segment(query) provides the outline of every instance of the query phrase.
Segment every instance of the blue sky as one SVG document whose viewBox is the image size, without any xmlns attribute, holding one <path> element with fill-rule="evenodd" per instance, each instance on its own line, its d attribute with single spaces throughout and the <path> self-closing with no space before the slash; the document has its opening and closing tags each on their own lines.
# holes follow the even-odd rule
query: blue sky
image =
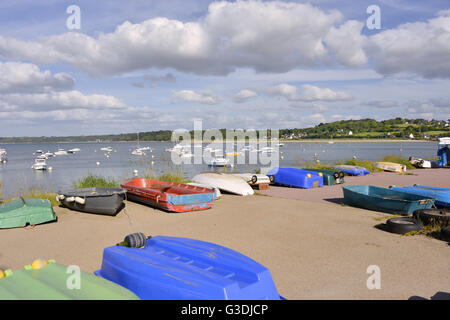
<svg viewBox="0 0 450 320">
<path fill-rule="evenodd" d="M 86 135 L 184 128 L 192 129 L 194 119 L 203 119 L 203 128 L 284 128 L 313 126 L 321 122 L 371 117 L 380 120 L 395 117 L 449 119 L 450 115 L 450 7 L 447 1 L 333 1 L 329 0 L 303 1 L 126 1 L 38 1 L 24 0 L 0 4 L 0 136 Z M 81 30 L 68 30 L 66 8 L 71 5 L 79 6 L 81 13 Z M 381 29 L 369 30 L 365 24 L 369 16 L 366 11 L 371 4 L 380 7 Z"/>
</svg>

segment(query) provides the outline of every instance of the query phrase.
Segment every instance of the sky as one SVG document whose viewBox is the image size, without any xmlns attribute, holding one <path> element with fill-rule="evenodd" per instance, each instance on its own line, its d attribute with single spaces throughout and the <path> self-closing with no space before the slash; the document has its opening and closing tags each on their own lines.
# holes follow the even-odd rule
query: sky
<svg viewBox="0 0 450 320">
<path fill-rule="evenodd" d="M 398 117 L 450 120 L 450 3 L 446 0 L 417 1 L 371 0 L 255 1 L 158 0 L 104 1 L 18 0 L 0 3 L 0 136 L 54 136 L 112 134 L 160 130 L 193 129 L 194 120 L 202 119 L 204 128 L 251 129 L 301 128 L 338 120 L 370 118 L 380 120 Z M 76 5 L 79 11 L 67 10 Z"/>
</svg>

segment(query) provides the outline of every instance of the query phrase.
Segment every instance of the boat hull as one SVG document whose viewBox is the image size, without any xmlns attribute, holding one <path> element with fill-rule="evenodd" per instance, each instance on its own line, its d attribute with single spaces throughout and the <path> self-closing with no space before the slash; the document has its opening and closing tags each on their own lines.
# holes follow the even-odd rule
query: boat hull
<svg viewBox="0 0 450 320">
<path fill-rule="evenodd" d="M 316 172 L 310 171 L 294 168 L 274 168 L 268 172 L 267 175 L 272 183 L 283 186 L 294 187 L 309 189 L 315 187 L 323 187 L 323 176 L 320 172 Z"/>
<path fill-rule="evenodd" d="M 218 188 L 223 191 L 234 194 L 242 196 L 253 195 L 254 191 L 243 179 L 232 175 L 220 173 L 201 173 L 201 174 L 194 176 L 192 180 L 197 183 L 205 184 L 213 186 Z"/>
<path fill-rule="evenodd" d="M 335 168 L 346 173 L 346 174 L 354 176 L 364 176 L 362 175 L 370 174 L 370 171 L 363 167 L 347 165 L 336 165 Z"/>
<path fill-rule="evenodd" d="M 77 189 L 60 192 L 59 195 L 63 195 L 64 199 L 60 200 L 63 205 L 69 209 L 88 213 L 113 216 L 118 214 L 124 206 L 125 195 L 125 191 L 119 188 L 86 188 L 82 189 Z M 77 197 L 83 199 L 83 201 L 77 201 Z"/>
<path fill-rule="evenodd" d="M 144 248 L 133 248 L 121 246 L 113 246 L 104 249 L 101 269 L 94 273 L 99 276 L 116 283 L 132 291 L 141 299 L 158 300 L 240 300 L 244 299 L 249 300 L 280 299 L 269 270 L 255 261 L 235 251 L 219 245 L 192 239 L 161 236 L 156 236 L 147 240 Z"/>
<path fill-rule="evenodd" d="M 375 162 L 375 166 L 380 169 L 384 170 L 384 171 L 401 173 L 406 171 L 406 166 L 404 165 L 399 164 L 390 162 Z"/>
<path fill-rule="evenodd" d="M 391 191 L 392 190 L 404 192 L 413 194 L 429 198 L 434 199 L 436 207 L 443 208 L 450 208 L 450 188 L 437 188 L 424 186 L 414 185 L 416 186 L 398 187 L 390 186 Z"/>
<path fill-rule="evenodd" d="M 349 205 L 375 211 L 387 212 L 388 213 L 406 215 L 412 214 L 415 210 L 424 209 L 429 209 L 435 203 L 432 199 L 416 195 L 374 186 L 362 185 L 353 185 L 351 186 L 343 186 L 344 202 Z"/>
<path fill-rule="evenodd" d="M 98 277 L 92 274 L 82 271 L 78 272 L 80 287 L 69 287 L 69 275 L 74 272 L 69 272 L 71 267 L 57 264 L 52 260 L 47 261 L 42 261 L 41 264 L 34 263 L 26 266 L 23 269 L 14 271 L 9 270 L 5 271 L 6 276 L 0 279 L 0 300 L 138 300 L 137 296 L 128 290 L 114 283 Z"/>
<path fill-rule="evenodd" d="M 28 225 L 36 225 L 57 220 L 50 202 L 45 199 L 24 199 L 22 198 L 5 203 L 0 205 L 0 228 L 9 228 L 24 227 Z"/>
<path fill-rule="evenodd" d="M 183 212 L 203 210 L 209 209 L 213 206 L 215 198 L 215 189 L 204 188 L 183 184 L 179 184 L 147 179 L 138 178 L 121 185 L 127 192 L 127 199 L 170 212 Z"/>
<path fill-rule="evenodd" d="M 344 176 L 345 175 L 341 172 L 332 170 L 320 169 L 308 168 L 304 168 L 304 170 L 316 172 L 321 172 L 323 176 L 323 184 L 326 185 L 330 185 L 341 184 L 345 183 Z"/>
</svg>

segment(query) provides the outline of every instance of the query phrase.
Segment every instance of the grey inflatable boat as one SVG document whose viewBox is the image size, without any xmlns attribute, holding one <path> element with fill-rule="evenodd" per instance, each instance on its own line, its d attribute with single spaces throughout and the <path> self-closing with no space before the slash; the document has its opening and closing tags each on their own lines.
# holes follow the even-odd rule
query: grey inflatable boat
<svg viewBox="0 0 450 320">
<path fill-rule="evenodd" d="M 125 206 L 123 202 L 125 198 L 125 191 L 120 188 L 112 188 L 102 187 L 100 188 L 90 188 L 67 190 L 58 193 L 57 199 L 62 203 L 62 205 L 70 209 L 83 212 L 90 213 L 114 216 Z"/>
</svg>

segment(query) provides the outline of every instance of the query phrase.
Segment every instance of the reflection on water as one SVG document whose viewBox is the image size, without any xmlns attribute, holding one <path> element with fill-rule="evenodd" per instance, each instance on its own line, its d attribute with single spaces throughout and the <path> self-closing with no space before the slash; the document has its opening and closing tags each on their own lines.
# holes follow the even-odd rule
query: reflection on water
<svg viewBox="0 0 450 320">
<path fill-rule="evenodd" d="M 28 144 L 14 144 L 2 145 L 8 152 L 8 164 L 0 164 L 0 180 L 3 184 L 3 196 L 14 196 L 19 191 L 36 185 L 46 190 L 53 191 L 72 187 L 73 182 L 89 173 L 115 178 L 119 181 L 123 181 L 133 176 L 133 170 L 138 170 L 138 175 L 151 174 L 155 175 L 174 170 L 181 170 L 187 178 L 191 178 L 196 174 L 206 171 L 248 172 L 261 168 L 259 164 L 247 164 L 251 151 L 234 150 L 245 155 L 247 160 L 245 164 L 237 164 L 230 168 L 211 167 L 206 164 L 184 164 L 177 168 L 171 163 L 171 154 L 165 150 L 174 146 L 170 142 L 159 142 L 141 143 L 141 147 L 150 146 L 154 151 L 146 152 L 146 156 L 135 156 L 131 154 L 137 143 L 129 143 L 70 143 Z M 406 143 L 335 143 L 331 144 L 326 142 L 314 143 L 294 142 L 284 144 L 276 154 L 280 165 L 284 167 L 300 167 L 306 163 L 319 159 L 322 164 L 330 163 L 355 157 L 359 159 L 370 160 L 377 160 L 387 155 L 399 155 L 405 157 L 413 156 L 425 158 L 434 157 L 437 151 L 437 144 L 424 142 Z M 39 149 L 54 152 L 61 148 L 68 150 L 75 148 L 80 148 L 81 152 L 49 158 L 47 162 L 48 166 L 52 167 L 52 171 L 39 171 L 31 169 L 35 157 L 34 152 Z M 112 146 L 113 151 L 108 153 L 99 149 Z M 219 144 L 211 147 L 221 149 Z"/>
</svg>

